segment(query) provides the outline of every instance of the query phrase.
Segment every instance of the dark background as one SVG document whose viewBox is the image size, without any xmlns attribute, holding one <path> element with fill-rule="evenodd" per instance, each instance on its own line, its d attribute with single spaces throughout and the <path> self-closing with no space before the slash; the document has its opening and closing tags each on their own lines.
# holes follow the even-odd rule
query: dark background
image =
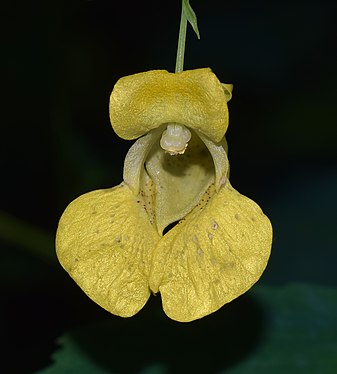
<svg viewBox="0 0 337 374">
<path fill-rule="evenodd" d="M 164 321 L 158 300 L 150 302 L 139 315 L 129 321 L 111 317 L 88 299 L 59 266 L 54 255 L 53 239 L 59 217 L 69 202 L 81 194 L 94 189 L 108 188 L 121 182 L 124 157 L 131 143 L 117 138 L 110 126 L 108 114 L 108 99 L 114 84 L 122 76 L 152 69 L 174 70 L 180 13 L 180 1 L 144 1 L 71 0 L 67 1 L 32 2 L 11 1 L 3 11 L 4 25 L 2 50 L 5 76 L 3 90 L 1 162 L 0 247 L 1 251 L 2 335 L 6 348 L 3 366 L 10 372 L 33 372 L 50 364 L 52 354 L 57 348 L 56 338 L 74 327 L 109 318 L 115 318 L 116 340 L 134 328 L 138 331 L 156 315 Z M 207 1 L 195 0 L 190 3 L 197 14 L 201 40 L 197 39 L 189 27 L 184 69 L 211 67 L 221 81 L 234 84 L 233 98 L 229 105 L 230 124 L 228 136 L 232 186 L 259 203 L 272 221 L 274 228 L 273 254 L 260 285 L 280 287 L 295 282 L 337 288 L 337 228 L 337 147 L 336 2 L 326 0 L 290 1 Z M 183 340 L 187 347 L 194 337 L 187 334 Z M 219 317 L 209 317 L 210 330 Z M 231 310 L 246 302 L 245 295 Z M 156 329 L 166 326 L 157 321 Z"/>
</svg>

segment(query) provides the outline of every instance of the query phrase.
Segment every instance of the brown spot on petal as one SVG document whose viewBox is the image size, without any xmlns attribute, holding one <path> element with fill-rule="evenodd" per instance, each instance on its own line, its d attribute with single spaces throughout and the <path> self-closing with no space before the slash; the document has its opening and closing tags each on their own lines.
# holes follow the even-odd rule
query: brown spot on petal
<svg viewBox="0 0 337 374">
<path fill-rule="evenodd" d="M 217 230 L 218 228 L 218 223 L 215 221 L 213 221 L 211 227 L 213 230 Z"/>
<path fill-rule="evenodd" d="M 217 265 L 217 261 L 213 256 L 210 260 L 212 265 L 214 266 Z"/>
<path fill-rule="evenodd" d="M 202 249 L 200 248 L 198 248 L 197 253 L 199 256 L 203 256 L 204 253 Z"/>
</svg>

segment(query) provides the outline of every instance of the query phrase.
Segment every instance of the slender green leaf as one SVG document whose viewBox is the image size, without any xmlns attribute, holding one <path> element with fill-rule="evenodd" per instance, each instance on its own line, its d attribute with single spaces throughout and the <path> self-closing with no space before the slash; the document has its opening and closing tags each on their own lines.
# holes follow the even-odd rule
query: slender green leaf
<svg viewBox="0 0 337 374">
<path fill-rule="evenodd" d="M 189 2 L 189 0 L 183 0 L 183 11 L 186 18 L 191 25 L 199 40 L 200 38 L 200 34 L 198 28 L 197 22 L 197 18 L 195 13 L 192 8 Z"/>
</svg>

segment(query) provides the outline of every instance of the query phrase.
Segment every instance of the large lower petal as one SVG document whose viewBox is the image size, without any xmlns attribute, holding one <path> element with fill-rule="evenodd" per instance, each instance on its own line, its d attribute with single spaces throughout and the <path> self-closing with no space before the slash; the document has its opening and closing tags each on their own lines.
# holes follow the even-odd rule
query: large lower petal
<svg viewBox="0 0 337 374">
<path fill-rule="evenodd" d="M 260 277 L 266 266 L 270 254 L 272 238 L 272 228 L 270 222 L 255 202 L 240 194 L 228 182 L 214 195 L 214 185 L 207 191 L 200 203 L 190 214 L 164 236 L 157 246 L 153 260 L 153 266 L 150 279 L 150 287 L 153 292 L 160 292 L 165 313 L 174 320 L 185 322 L 200 318 L 213 312 L 242 294 L 250 288 Z"/>
<path fill-rule="evenodd" d="M 83 195 L 78 198 L 69 205 L 60 219 L 56 240 L 56 248 L 59 261 L 65 269 L 89 297 L 102 307 L 114 314 L 124 317 L 128 317 L 137 313 L 145 304 L 150 294 L 148 279 L 153 250 L 160 238 L 155 228 L 151 225 L 144 201 L 140 198 L 134 195 L 129 187 L 123 183 L 118 186 L 110 189 L 94 191 Z"/>
</svg>

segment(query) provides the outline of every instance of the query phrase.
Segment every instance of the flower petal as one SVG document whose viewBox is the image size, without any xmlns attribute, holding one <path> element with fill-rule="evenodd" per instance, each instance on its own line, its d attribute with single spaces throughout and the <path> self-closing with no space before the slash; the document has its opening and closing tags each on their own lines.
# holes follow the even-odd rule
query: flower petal
<svg viewBox="0 0 337 374">
<path fill-rule="evenodd" d="M 214 163 L 215 173 L 215 188 L 217 193 L 222 185 L 226 183 L 227 178 L 229 178 L 229 163 L 227 155 L 228 151 L 228 146 L 225 137 L 222 140 L 222 141 L 216 144 L 209 140 L 205 135 L 199 134 L 200 138 L 208 149 L 212 157 Z"/>
<path fill-rule="evenodd" d="M 227 93 L 225 94 L 223 87 L 213 72 L 208 68 L 189 70 L 178 73 L 170 73 L 164 70 L 157 70 L 145 72 L 121 78 L 115 85 L 110 98 L 110 118 L 112 126 L 119 137 L 126 139 L 135 139 L 165 123 L 178 123 L 203 133 L 213 141 L 218 142 L 223 138 L 228 126 L 228 120 Z"/>
<path fill-rule="evenodd" d="M 233 86 L 232 84 L 228 84 L 222 83 L 222 86 L 226 97 L 226 101 L 229 102 L 231 100 L 232 96 Z"/>
<path fill-rule="evenodd" d="M 131 188 L 136 196 L 139 192 L 141 179 L 142 177 L 142 173 L 144 170 L 144 164 L 147 157 L 151 149 L 155 143 L 159 138 L 163 130 L 162 128 L 158 128 L 158 129 L 151 131 L 147 134 L 139 139 L 132 145 L 127 154 L 124 162 L 123 177 L 124 182 Z"/>
<path fill-rule="evenodd" d="M 148 278 L 153 249 L 160 238 L 156 230 L 150 223 L 149 218 L 140 202 L 128 186 L 123 183 L 111 189 L 93 191 L 79 197 L 68 206 L 60 220 L 56 240 L 56 249 L 59 260 L 63 267 L 90 298 L 111 313 L 124 317 L 128 317 L 137 313 L 145 304 L 150 294 L 148 283 Z"/>
<path fill-rule="evenodd" d="M 270 254 L 272 237 L 272 228 L 270 222 L 255 202 L 240 194 L 227 183 L 220 190 L 209 199 L 215 190 L 214 186 L 203 197 L 204 205 L 198 206 L 183 220 L 165 235 L 158 245 L 155 251 L 150 279 L 150 287 L 153 292 L 160 292 L 165 313 L 172 319 L 183 322 L 191 321 L 200 318 L 213 312 L 245 292 L 259 279 L 266 266 Z"/>
</svg>

